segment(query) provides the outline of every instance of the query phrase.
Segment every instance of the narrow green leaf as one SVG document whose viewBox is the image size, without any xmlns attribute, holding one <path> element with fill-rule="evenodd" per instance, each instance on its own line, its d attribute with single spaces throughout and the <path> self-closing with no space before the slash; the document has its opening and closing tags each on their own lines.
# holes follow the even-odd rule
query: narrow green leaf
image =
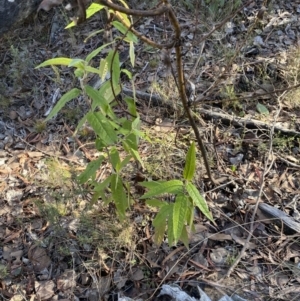
<svg viewBox="0 0 300 301">
<path fill-rule="evenodd" d="M 183 178 L 188 181 L 190 181 L 193 179 L 195 171 L 196 163 L 196 151 L 195 144 L 193 141 L 188 151 L 186 158 L 185 166 L 183 174 Z"/>
<path fill-rule="evenodd" d="M 110 103 L 114 100 L 114 96 L 112 90 L 110 81 L 107 81 L 100 87 L 99 92 L 107 101 L 109 103 Z M 116 96 L 121 93 L 121 86 L 119 85 L 114 87 L 114 91 Z"/>
<path fill-rule="evenodd" d="M 138 149 L 138 137 L 133 133 L 129 133 L 131 134 L 127 135 L 124 141 L 129 147 L 137 151 Z"/>
<path fill-rule="evenodd" d="M 130 80 L 131 80 L 133 76 L 132 75 L 132 74 L 129 70 L 125 69 L 121 69 L 121 72 L 125 73 Z"/>
<path fill-rule="evenodd" d="M 124 99 L 127 104 L 128 108 L 128 110 L 133 116 L 137 116 L 136 104 L 135 103 L 133 99 L 134 98 L 125 97 Z"/>
<path fill-rule="evenodd" d="M 127 155 L 123 161 L 121 162 L 120 167 L 120 171 L 131 161 L 132 157 L 132 155 Z"/>
<path fill-rule="evenodd" d="M 105 193 L 105 191 L 108 187 L 111 182 L 111 179 L 112 175 L 109 175 L 104 181 L 99 183 L 100 182 L 93 182 L 94 186 L 94 192 L 92 198 L 92 204 L 94 204 L 100 197 L 104 203 L 105 202 L 106 202 L 108 198 Z"/>
<path fill-rule="evenodd" d="M 130 59 L 132 67 L 134 67 L 135 63 L 135 59 L 134 44 L 132 40 L 129 44 L 130 46 L 130 52 L 129 50 Z"/>
<path fill-rule="evenodd" d="M 105 59 L 101 59 L 100 61 L 100 65 L 99 69 L 100 73 L 101 81 L 104 82 L 104 78 L 105 79 L 108 72 L 109 72 L 108 65 L 107 61 Z"/>
<path fill-rule="evenodd" d="M 182 231 L 183 228 L 186 221 L 186 214 L 188 207 L 188 198 L 186 195 L 182 194 L 178 194 L 175 199 L 175 202 L 173 208 L 173 218 L 172 216 L 173 224 L 173 230 L 174 242 L 177 243 L 179 238 L 180 238 Z"/>
<path fill-rule="evenodd" d="M 139 152 L 131 148 L 129 148 L 129 153 L 133 156 L 136 161 L 140 163 L 142 168 L 144 169 L 144 164 L 139 154 Z"/>
<path fill-rule="evenodd" d="M 126 210 L 129 207 L 129 203 L 127 198 L 127 194 L 123 186 L 122 178 L 117 175 L 118 174 L 113 174 L 112 177 L 111 182 L 111 186 L 112 196 L 117 209 L 117 213 L 118 213 L 120 219 L 122 220 L 125 218 L 125 214 Z"/>
<path fill-rule="evenodd" d="M 60 58 L 55 58 L 47 60 L 42 63 L 36 67 L 35 68 L 35 69 L 51 65 L 63 65 L 67 66 L 71 63 L 72 59 L 71 58 L 59 57 Z"/>
<path fill-rule="evenodd" d="M 160 246 L 164 238 L 166 227 L 166 221 L 163 221 L 165 222 L 159 225 L 160 226 L 155 227 L 154 236 L 153 238 L 154 242 L 157 246 Z"/>
<path fill-rule="evenodd" d="M 205 200 L 200 194 L 198 190 L 192 183 L 188 182 L 186 185 L 186 189 L 189 195 L 193 201 L 194 205 L 196 205 L 200 210 L 209 220 L 213 221 L 213 218 L 210 212 L 206 202 Z"/>
<path fill-rule="evenodd" d="M 104 8 L 105 8 L 105 6 L 100 4 L 94 3 L 92 3 L 88 8 L 86 11 L 86 16 L 87 20 L 89 18 L 96 13 Z M 65 28 L 66 29 L 68 29 L 75 26 L 76 25 L 74 21 L 72 21 L 72 22 L 68 24 Z"/>
<path fill-rule="evenodd" d="M 101 76 L 101 73 L 99 69 L 89 66 L 85 66 L 85 71 L 91 73 L 97 74 L 97 75 Z"/>
<path fill-rule="evenodd" d="M 162 223 L 166 224 L 166 220 L 167 220 L 170 214 L 172 214 L 173 207 L 169 204 L 165 204 L 167 205 L 162 206 L 154 219 L 153 218 L 152 225 L 155 227 L 159 227 Z"/>
<path fill-rule="evenodd" d="M 110 160 L 113 167 L 117 172 L 117 174 L 120 170 L 120 164 L 121 162 L 118 150 L 114 147 L 109 151 Z"/>
<path fill-rule="evenodd" d="M 88 63 L 96 56 L 106 47 L 114 43 L 115 42 L 111 42 L 106 44 L 105 44 L 97 48 L 90 53 L 89 54 L 86 58 L 86 62 L 88 62 Z"/>
<path fill-rule="evenodd" d="M 108 102 L 98 90 L 96 90 L 90 86 L 88 85 L 84 87 L 87 94 L 92 100 L 92 108 L 93 112 L 98 106 L 100 108 L 102 113 L 105 115 L 107 114 L 110 118 L 115 119 L 116 117 Z"/>
<path fill-rule="evenodd" d="M 72 59 L 68 66 L 69 67 L 74 67 L 82 69 L 84 69 L 85 63 L 85 61 L 81 59 L 77 58 L 73 59 Z"/>
<path fill-rule="evenodd" d="M 100 112 L 91 112 L 87 114 L 87 119 L 97 135 L 105 142 L 108 144 L 106 145 L 112 144 L 117 142 L 118 138 L 116 133 L 114 129 L 111 125 L 110 123 L 104 115 Z"/>
<path fill-rule="evenodd" d="M 180 241 L 182 241 L 186 248 L 189 249 L 189 240 L 188 233 L 185 225 L 182 230 L 181 236 L 180 237 Z"/>
<path fill-rule="evenodd" d="M 90 33 L 89 34 L 84 40 L 84 43 L 87 43 L 89 39 L 90 39 L 95 36 L 101 33 L 102 32 L 104 32 L 104 29 L 99 29 L 101 30 L 97 30 Z"/>
<path fill-rule="evenodd" d="M 146 204 L 151 207 L 159 207 L 159 208 L 165 205 L 167 205 L 167 202 L 161 201 L 163 200 L 155 199 L 149 199 L 151 200 L 146 200 Z"/>
<path fill-rule="evenodd" d="M 105 157 L 101 156 L 99 158 L 89 163 L 88 164 L 86 168 L 78 177 L 78 181 L 82 184 L 87 182 L 90 178 L 94 178 L 97 171 L 100 167 Z"/>
<path fill-rule="evenodd" d="M 168 220 L 168 229 L 167 231 L 168 243 L 170 247 L 176 244 L 175 238 L 174 237 L 173 220 L 173 216 L 174 215 L 170 214 Z"/>
<path fill-rule="evenodd" d="M 86 121 L 87 119 L 87 114 L 83 116 L 78 123 L 77 127 L 76 127 L 74 135 L 76 135 L 79 130 L 79 128 L 80 130 Z"/>
<path fill-rule="evenodd" d="M 156 187 L 151 189 L 140 198 L 143 199 L 160 195 L 161 194 L 168 193 L 172 193 L 177 194 L 181 192 L 182 192 L 183 186 L 183 185 L 182 181 L 178 180 L 169 180 L 171 181 L 162 182 Z"/>
<path fill-rule="evenodd" d="M 139 183 L 140 185 L 149 189 L 151 189 L 159 187 L 161 184 L 162 183 L 166 182 L 164 181 L 148 181 L 146 182 L 141 182 Z"/>
<path fill-rule="evenodd" d="M 120 72 L 121 72 L 120 68 L 119 53 L 113 50 L 111 50 L 107 56 L 106 61 L 107 61 L 109 70 L 113 69 L 112 70 L 112 77 L 113 87 L 118 86 L 120 77 Z"/>
<path fill-rule="evenodd" d="M 191 227 L 193 225 L 194 219 L 194 211 L 195 213 L 194 207 L 191 203 L 190 199 L 188 199 L 188 206 L 186 214 L 186 220 L 189 226 Z"/>
<path fill-rule="evenodd" d="M 94 186 L 94 189 L 93 190 L 97 192 L 99 191 L 103 191 L 108 188 L 109 184 L 111 183 L 112 175 L 108 176 L 104 181 L 100 182 L 95 182 L 95 181 L 93 182 Z"/>
<path fill-rule="evenodd" d="M 137 43 L 138 41 L 137 37 L 132 32 L 128 30 L 129 29 L 120 22 L 118 21 L 114 21 L 113 20 L 112 25 L 116 28 L 124 35 L 126 35 L 126 39 L 128 42 L 133 41 L 131 42 Z"/>
<path fill-rule="evenodd" d="M 74 88 L 63 95 L 54 107 L 50 113 L 45 120 L 46 121 L 50 120 L 53 116 L 54 116 L 64 107 L 66 103 L 80 95 L 81 91 L 80 89 Z"/>
</svg>

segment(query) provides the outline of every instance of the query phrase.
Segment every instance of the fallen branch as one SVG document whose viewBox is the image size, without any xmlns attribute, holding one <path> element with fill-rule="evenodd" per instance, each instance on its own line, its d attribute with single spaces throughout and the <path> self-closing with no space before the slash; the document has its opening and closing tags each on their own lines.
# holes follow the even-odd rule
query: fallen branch
<svg viewBox="0 0 300 301">
<path fill-rule="evenodd" d="M 220 119 L 223 123 L 227 125 L 231 125 L 241 127 L 245 127 L 251 129 L 257 129 L 270 131 L 270 129 L 274 127 L 274 132 L 279 132 L 287 136 L 300 137 L 300 132 L 290 129 L 285 128 L 279 125 L 271 125 L 265 122 L 253 119 L 238 117 L 224 113 L 218 112 L 211 109 L 211 110 L 203 108 L 198 108 L 197 111 L 198 113 L 203 114 L 206 119 Z M 136 97 L 139 99 L 150 102 L 155 106 L 169 105 L 165 103 L 159 95 L 155 94 L 151 94 L 144 92 L 140 91 L 136 91 Z M 123 88 L 123 92 L 127 95 L 133 97 L 133 91 L 127 88 Z"/>
</svg>

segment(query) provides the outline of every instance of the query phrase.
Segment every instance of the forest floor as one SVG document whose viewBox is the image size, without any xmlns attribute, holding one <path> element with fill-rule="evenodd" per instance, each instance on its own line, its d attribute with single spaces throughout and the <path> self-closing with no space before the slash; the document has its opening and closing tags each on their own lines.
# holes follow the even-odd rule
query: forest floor
<svg viewBox="0 0 300 301">
<path fill-rule="evenodd" d="M 80 84 L 71 69 L 58 67 L 35 69 L 37 65 L 48 59 L 58 57 L 85 58 L 90 52 L 104 43 L 104 33 L 89 36 L 93 32 L 105 27 L 106 18 L 102 14 L 98 14 L 77 27 L 65 30 L 70 13 L 59 5 L 48 12 L 40 11 L 37 16 L 0 39 L 0 297 L 4 300 L 115 300 L 126 297 L 136 300 L 156 299 L 164 284 L 175 285 L 194 298 L 199 299 L 198 286 L 214 301 L 226 295 L 235 300 L 299 300 L 300 296 L 300 70 L 300 5 L 295 1 L 245 1 L 242 9 L 233 6 L 240 1 L 206 1 L 211 5 L 204 6 L 186 0 L 174 7 L 182 29 L 185 76 L 195 85 L 195 96 L 192 106 L 198 126 L 205 143 L 213 176 L 225 180 L 217 187 L 208 180 L 200 153 L 197 157 L 197 175 L 195 183 L 204 197 L 214 217 L 215 225 L 205 219 L 200 212 L 195 211 L 195 232 L 189 234 L 189 250 L 180 244 L 170 247 L 165 239 L 160 247 L 154 244 L 152 220 L 157 212 L 139 199 L 141 192 L 138 183 L 141 179 L 156 180 L 176 179 L 181 177 L 189 144 L 195 139 L 182 108 L 172 73 L 164 63 L 165 54 L 140 42 L 135 48 L 136 59 L 135 68 L 131 67 L 126 43 L 120 47 L 123 66 L 134 74 L 138 108 L 148 140 L 141 140 L 140 152 L 145 168 L 141 169 L 134 163 L 127 171 L 127 180 L 131 185 L 135 200 L 127 214 L 127 221 L 120 223 L 117 219 L 114 206 L 99 200 L 92 202 L 92 195 L 87 186 L 79 185 L 76 179 L 90 161 L 98 157 L 94 133 L 86 124 L 75 134 L 76 125 L 89 108 L 89 102 L 82 96 L 67 103 L 60 113 L 45 124 L 44 120 L 61 95 Z M 173 36 L 172 30 L 165 16 L 140 20 L 135 28 L 155 41 L 162 42 Z M 97 176 L 100 182 L 111 172 L 110 164 L 103 164 Z M 131 88 L 130 84 L 123 78 L 123 98 Z M 98 66 L 104 52 L 95 58 L 94 66 Z M 88 78 L 89 85 L 95 85 L 98 79 Z M 121 116 L 127 115 L 120 106 L 117 113 Z M 173 65 L 174 56 L 172 52 L 167 54 Z M 144 2 L 138 9 L 146 9 Z"/>
</svg>

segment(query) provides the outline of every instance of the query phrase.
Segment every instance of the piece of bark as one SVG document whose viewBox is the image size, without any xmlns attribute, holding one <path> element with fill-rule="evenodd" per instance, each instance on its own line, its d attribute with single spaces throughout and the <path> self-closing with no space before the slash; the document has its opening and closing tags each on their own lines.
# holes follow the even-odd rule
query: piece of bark
<svg viewBox="0 0 300 301">
<path fill-rule="evenodd" d="M 284 212 L 276 208 L 265 203 L 259 203 L 258 207 L 266 216 L 270 217 L 270 219 L 280 227 L 284 226 L 284 232 L 287 234 L 291 234 L 300 233 L 300 223 L 296 221 L 290 216 Z"/>
</svg>

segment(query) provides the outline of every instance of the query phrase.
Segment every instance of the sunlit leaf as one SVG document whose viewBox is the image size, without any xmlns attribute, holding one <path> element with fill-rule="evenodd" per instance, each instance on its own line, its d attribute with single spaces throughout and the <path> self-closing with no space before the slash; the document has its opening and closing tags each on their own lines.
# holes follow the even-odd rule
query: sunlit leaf
<svg viewBox="0 0 300 301">
<path fill-rule="evenodd" d="M 105 6 L 97 3 L 95 3 L 94 2 L 87 8 L 86 13 L 86 17 L 87 19 L 94 15 L 94 14 L 98 12 L 104 8 L 105 8 Z M 65 28 L 66 29 L 68 29 L 75 26 L 76 25 L 74 21 L 72 21 L 72 22 L 68 24 Z"/>
<path fill-rule="evenodd" d="M 63 65 L 67 66 L 71 63 L 72 59 L 71 58 L 59 57 L 60 58 L 55 58 L 47 60 L 42 63 L 36 67 L 35 67 L 36 69 L 39 68 L 52 65 Z"/>
<path fill-rule="evenodd" d="M 130 44 L 130 49 L 129 54 L 132 67 L 134 67 L 135 63 L 135 55 L 134 48 L 134 44 L 132 41 L 128 44 Z"/>
<path fill-rule="evenodd" d="M 47 121 L 49 120 L 59 112 L 69 101 L 75 98 L 80 95 L 81 91 L 80 89 L 74 88 L 63 95 L 54 107 L 50 113 L 45 120 Z"/>
<path fill-rule="evenodd" d="M 114 43 L 115 42 L 111 42 L 109 43 L 103 44 L 103 45 L 97 48 L 87 55 L 86 59 L 86 63 L 87 62 L 89 63 L 91 60 L 92 59 L 96 56 L 106 47 Z"/>
</svg>

